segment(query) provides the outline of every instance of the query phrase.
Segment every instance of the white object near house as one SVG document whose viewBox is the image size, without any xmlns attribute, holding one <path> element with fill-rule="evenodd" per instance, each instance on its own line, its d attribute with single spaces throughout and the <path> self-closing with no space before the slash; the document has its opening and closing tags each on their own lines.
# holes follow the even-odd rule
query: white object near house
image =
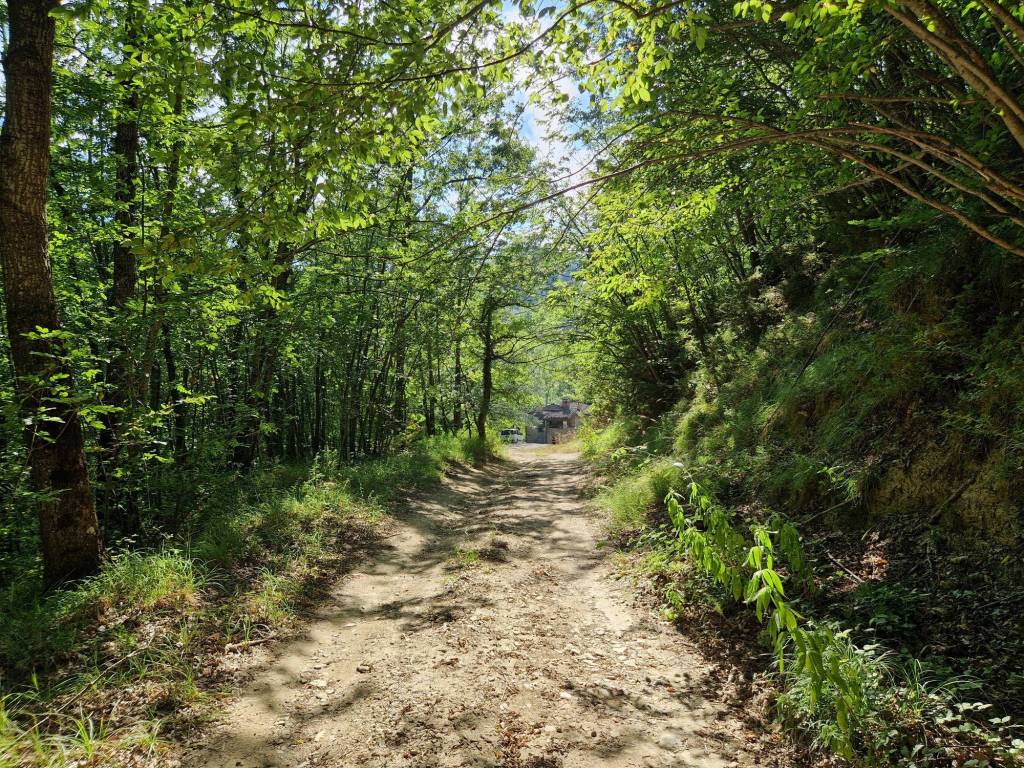
<svg viewBox="0 0 1024 768">
<path fill-rule="evenodd" d="M 515 444 L 523 442 L 523 436 L 518 428 L 513 428 L 511 429 L 503 429 L 500 433 L 500 438 L 503 442 Z"/>
</svg>

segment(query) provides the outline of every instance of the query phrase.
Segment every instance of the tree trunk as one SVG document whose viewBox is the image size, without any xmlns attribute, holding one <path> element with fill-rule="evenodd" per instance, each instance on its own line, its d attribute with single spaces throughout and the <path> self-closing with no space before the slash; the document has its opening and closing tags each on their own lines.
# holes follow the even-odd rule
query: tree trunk
<svg viewBox="0 0 1024 768">
<path fill-rule="evenodd" d="M 404 431 L 408 418 L 408 405 L 406 363 L 407 351 L 404 339 L 399 339 L 398 344 L 398 350 L 396 354 L 396 366 L 394 380 L 394 392 L 392 410 L 392 422 L 389 432 L 389 436 L 400 436 Z"/>
<path fill-rule="evenodd" d="M 138 221 L 139 203 L 137 194 L 138 158 L 140 137 L 138 120 L 139 96 L 137 89 L 129 81 L 121 85 L 127 90 L 120 105 L 113 146 L 116 164 L 115 215 L 118 236 L 113 245 L 113 279 L 110 304 L 117 310 L 123 310 L 135 295 L 138 279 L 138 261 L 131 242 Z"/>
<path fill-rule="evenodd" d="M 9 0 L 9 44 L 4 59 L 6 90 L 6 116 L 0 136 L 0 262 L 3 268 L 6 313 L 17 392 L 28 424 L 28 460 L 34 489 L 44 496 L 39 503 L 40 532 L 45 581 L 51 585 L 96 571 L 101 555 L 98 521 L 90 488 L 80 418 L 67 399 L 54 391 L 54 383 L 67 387 L 72 373 L 66 361 L 63 341 L 58 335 L 37 333 L 39 327 L 53 333 L 60 329 L 47 246 L 46 207 L 50 154 L 54 20 L 48 15 L 58 4 L 52 0 Z M 46 420 L 36 418 L 45 408 Z"/>
<path fill-rule="evenodd" d="M 484 303 L 480 336 L 483 348 L 481 364 L 482 368 L 482 385 L 481 398 L 476 423 L 478 435 L 482 441 L 486 439 L 486 428 L 493 392 L 493 373 L 494 351 L 493 326 L 494 305 L 490 298 L 486 298 Z"/>
<path fill-rule="evenodd" d="M 434 364 L 432 352 L 433 340 L 431 336 L 427 342 L 425 369 L 425 381 L 423 385 L 423 403 L 426 434 L 433 437 L 436 433 L 436 413 L 437 403 L 434 373 Z"/>
<path fill-rule="evenodd" d="M 173 456 L 175 464 L 181 468 L 187 461 L 187 451 L 186 436 L 188 411 L 183 395 L 179 388 L 176 360 L 173 351 L 169 326 L 165 321 L 162 325 L 162 348 L 167 374 L 167 387 L 172 404 L 172 438 Z"/>
<path fill-rule="evenodd" d="M 458 335 L 455 340 L 454 361 L 454 395 L 452 426 L 452 430 L 456 435 L 461 431 L 463 423 L 462 400 L 462 377 L 461 354 L 461 339 Z"/>
<path fill-rule="evenodd" d="M 325 401 L 325 377 L 323 366 L 322 355 L 318 352 L 315 358 L 313 382 L 314 392 L 312 427 L 311 452 L 314 457 L 321 453 L 324 447 L 324 427 L 325 421 L 324 417 Z"/>
<path fill-rule="evenodd" d="M 167 390 L 171 399 L 173 416 L 171 431 L 174 463 L 179 467 L 183 467 L 187 459 L 187 447 L 186 440 L 188 407 L 184 400 L 184 390 L 188 385 L 187 381 L 179 387 L 176 361 L 171 340 L 171 331 L 167 318 L 161 314 L 160 322 L 162 338 L 162 350 L 167 372 Z M 172 144 L 172 151 L 167 173 L 167 180 L 163 201 L 160 237 L 163 241 L 170 233 L 175 200 L 180 178 L 180 161 L 184 143 L 179 134 Z M 181 117 L 184 109 L 183 82 L 180 76 L 176 82 L 173 115 L 176 119 Z M 157 295 L 166 301 L 161 289 Z M 166 309 L 161 306 L 161 313 Z"/>
<path fill-rule="evenodd" d="M 132 81 L 130 54 L 125 53 L 123 63 L 128 73 L 119 84 L 121 95 L 113 144 L 116 171 L 115 190 L 115 220 L 116 234 L 112 251 L 112 280 L 108 303 L 114 313 L 114 330 L 107 380 L 109 388 L 105 403 L 117 409 L 104 414 L 100 443 L 103 450 L 100 462 L 100 474 L 103 480 L 101 507 L 105 515 L 114 514 L 124 530 L 130 532 L 137 530 L 140 524 L 138 502 L 129 476 L 127 480 L 115 476 L 121 457 L 125 421 L 140 402 L 143 390 L 141 378 L 147 373 L 140 370 L 132 348 L 133 333 L 129 325 L 129 304 L 135 295 L 138 281 L 138 260 L 131 243 L 139 214 L 137 187 L 140 134 L 138 121 L 139 93 Z M 127 8 L 127 43 L 138 45 L 138 29 L 133 6 L 130 1 Z M 137 457 L 137 451 L 131 451 L 128 460 L 130 472 Z"/>
<path fill-rule="evenodd" d="M 245 396 L 240 400 L 244 403 L 233 455 L 234 463 L 244 469 L 250 468 L 256 460 L 259 450 L 260 425 L 268 416 L 270 394 L 284 330 L 280 326 L 280 311 L 273 306 L 268 306 L 259 313 L 256 320 L 256 334 Z M 278 295 L 283 294 L 287 289 L 292 273 L 292 251 L 287 243 L 280 241 L 277 245 L 274 261 L 274 274 L 269 284 Z"/>
<path fill-rule="evenodd" d="M 298 374 L 293 374 L 290 378 L 285 373 L 284 380 L 287 386 L 286 403 L 286 419 L 288 432 L 287 449 L 288 458 L 294 461 L 299 459 L 301 446 L 301 437 L 300 433 L 301 427 L 299 401 Z"/>
<path fill-rule="evenodd" d="M 697 339 L 700 350 L 704 358 L 706 368 L 710 374 L 716 390 L 721 388 L 717 375 L 715 362 L 707 343 L 707 337 L 704 318 L 700 315 L 688 280 L 684 275 L 680 275 L 682 285 L 686 296 L 691 317 L 691 328 Z"/>
</svg>

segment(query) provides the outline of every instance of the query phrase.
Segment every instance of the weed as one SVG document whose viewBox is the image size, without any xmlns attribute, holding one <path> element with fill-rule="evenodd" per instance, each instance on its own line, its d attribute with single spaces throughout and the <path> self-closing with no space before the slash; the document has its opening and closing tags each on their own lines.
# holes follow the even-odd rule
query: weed
<svg viewBox="0 0 1024 768">
<path fill-rule="evenodd" d="M 655 513 L 669 491 L 681 481 L 682 473 L 678 465 L 666 459 L 645 463 L 636 473 L 624 476 L 598 494 L 597 502 L 608 514 L 611 531 L 616 534 L 625 534 L 638 531 L 656 522 Z"/>
<path fill-rule="evenodd" d="M 459 569 L 468 568 L 479 564 L 482 555 L 478 549 L 467 547 L 459 546 L 454 549 L 449 561 L 451 569 Z"/>
<path fill-rule="evenodd" d="M 486 438 L 482 440 L 479 436 L 470 436 L 462 439 L 459 444 L 459 452 L 461 460 L 474 465 L 480 465 L 494 458 L 501 458 L 504 454 L 504 448 L 499 439 L 493 432 L 488 432 Z"/>
</svg>

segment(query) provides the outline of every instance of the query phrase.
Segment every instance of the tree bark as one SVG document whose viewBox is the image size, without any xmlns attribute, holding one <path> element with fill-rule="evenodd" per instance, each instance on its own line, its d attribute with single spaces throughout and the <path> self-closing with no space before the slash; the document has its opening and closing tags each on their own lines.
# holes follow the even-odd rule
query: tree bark
<svg viewBox="0 0 1024 768">
<path fill-rule="evenodd" d="M 461 351 L 461 337 L 456 335 L 454 354 L 454 373 L 453 377 L 454 385 L 454 394 L 452 422 L 452 429 L 453 433 L 458 434 L 461 430 L 463 425 L 462 398 L 462 380 Z"/>
<path fill-rule="evenodd" d="M 248 377 L 243 409 L 233 455 L 234 463 L 245 470 L 251 468 L 259 453 L 260 424 L 269 416 L 270 395 L 284 329 L 280 327 L 279 309 L 269 305 L 258 314 L 256 323 L 257 331 Z M 273 265 L 275 270 L 270 285 L 277 294 L 283 294 L 287 289 L 292 273 L 293 252 L 285 241 L 280 241 L 277 245 Z"/>
<path fill-rule="evenodd" d="M 315 458 L 325 447 L 324 432 L 325 421 L 324 416 L 326 395 L 325 390 L 326 386 L 323 366 L 322 353 L 317 353 L 315 357 L 313 381 L 313 404 L 311 452 Z"/>
<path fill-rule="evenodd" d="M 47 186 L 49 177 L 53 58 L 55 25 L 49 13 L 58 6 L 54 0 L 9 0 L 9 44 L 3 61 L 6 85 L 6 114 L 0 138 L 0 261 L 3 271 L 7 324 L 21 410 L 27 420 L 28 460 L 34 489 L 42 495 L 39 505 L 39 522 L 45 581 L 50 585 L 92 573 L 99 566 L 101 551 L 98 522 L 90 487 L 80 417 L 61 390 L 71 385 L 71 369 L 67 363 L 54 291 L 48 250 L 46 216 Z"/>
<path fill-rule="evenodd" d="M 1024 149 L 1024 108 L 1012 92 L 1000 82 L 986 59 L 951 19 L 929 0 L 902 0 L 901 5 L 910 11 L 911 15 L 900 12 L 896 5 L 886 5 L 884 9 L 949 65 L 954 72 L 990 104 L 1020 148 Z"/>
<path fill-rule="evenodd" d="M 140 135 L 138 119 L 140 93 L 132 81 L 130 54 L 125 53 L 123 63 L 130 73 L 118 84 L 122 95 L 118 102 L 113 149 L 116 170 L 114 219 L 116 231 L 112 252 L 112 280 L 108 302 L 113 312 L 114 331 L 107 380 L 109 388 L 105 402 L 116 409 L 104 414 L 104 428 L 100 435 L 100 444 L 103 450 L 99 466 L 103 489 L 100 497 L 103 514 L 115 517 L 125 531 L 134 533 L 140 526 L 140 511 L 131 478 L 117 478 L 116 471 L 122 457 L 125 422 L 144 397 L 143 378 L 147 372 L 139 369 L 139 363 L 133 353 L 129 313 L 129 305 L 136 293 L 138 281 L 138 260 L 131 243 L 139 215 L 137 188 Z M 133 4 L 129 1 L 126 16 L 127 43 L 138 46 L 138 26 Z M 130 451 L 128 465 L 132 465 L 137 457 L 137 451 Z"/>
<path fill-rule="evenodd" d="M 184 385 L 179 382 L 177 364 L 172 344 L 170 324 L 166 316 L 166 296 L 164 290 L 158 289 L 157 296 L 161 301 L 159 312 L 159 323 L 162 340 L 162 351 L 167 373 L 167 391 L 172 407 L 171 439 L 174 462 L 179 468 L 185 465 L 187 458 L 187 429 L 188 407 L 184 400 L 184 390 L 188 385 L 186 373 Z M 171 232 L 171 224 L 180 178 L 180 164 L 184 143 L 178 134 L 172 144 L 161 215 L 160 238 L 163 242 Z M 178 77 L 175 87 L 175 96 L 172 114 L 177 120 L 184 112 L 184 86 L 182 78 Z"/>
<path fill-rule="evenodd" d="M 491 297 L 486 297 L 482 311 L 480 337 L 483 349 L 481 362 L 482 370 L 482 385 L 481 398 L 476 423 L 478 436 L 482 440 L 486 440 L 486 426 L 493 394 L 493 364 L 495 354 L 493 332 L 493 319 L 495 308 Z"/>
<path fill-rule="evenodd" d="M 165 321 L 162 325 L 162 348 L 167 374 L 167 385 L 168 393 L 172 403 L 172 426 L 171 430 L 173 455 L 174 462 L 179 467 L 183 467 L 187 460 L 187 446 L 186 439 L 188 410 L 179 384 L 176 360 L 171 343 L 170 327 Z"/>
<path fill-rule="evenodd" d="M 434 371 L 434 364 L 432 350 L 434 337 L 430 336 L 427 343 L 425 367 L 425 381 L 423 385 L 423 401 L 425 425 L 427 435 L 433 437 L 436 433 L 436 416 L 437 402 Z"/>
</svg>

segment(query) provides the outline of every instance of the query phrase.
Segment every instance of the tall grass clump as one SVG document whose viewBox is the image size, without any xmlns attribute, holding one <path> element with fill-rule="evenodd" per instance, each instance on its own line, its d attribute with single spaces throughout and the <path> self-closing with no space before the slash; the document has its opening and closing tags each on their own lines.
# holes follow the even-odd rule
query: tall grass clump
<svg viewBox="0 0 1024 768">
<path fill-rule="evenodd" d="M 485 438 L 481 439 L 478 435 L 472 435 L 461 438 L 458 444 L 458 457 L 464 462 L 477 466 L 504 455 L 504 448 L 498 436 L 491 431 L 487 431 Z"/>
<path fill-rule="evenodd" d="M 616 480 L 598 494 L 597 503 L 607 514 L 610 532 L 617 535 L 635 533 L 661 522 L 667 522 L 664 512 L 663 501 L 671 489 L 679 486 L 682 479 L 682 471 L 680 466 L 667 458 L 648 462 L 632 474 L 628 474 Z"/>
<path fill-rule="evenodd" d="M 608 462 L 628 446 L 634 445 L 638 442 L 641 432 L 638 420 L 634 418 L 620 417 L 602 425 L 592 420 L 584 421 L 577 433 L 582 458 L 601 463 Z"/>
<path fill-rule="evenodd" d="M 209 581 L 207 568 L 180 550 L 170 548 L 147 554 L 136 552 L 115 554 L 96 577 L 80 583 L 77 587 L 56 592 L 44 592 L 36 582 L 23 581 L 10 584 L 0 595 L 0 665 L 7 682 L 45 673 L 55 668 L 73 651 L 79 647 L 83 634 L 106 616 L 117 617 L 123 624 L 126 617 L 186 611 L 200 601 Z"/>
<path fill-rule="evenodd" d="M 339 467 L 336 477 L 349 485 L 357 495 L 364 499 L 391 500 L 399 493 L 427 487 L 441 479 L 445 465 L 454 460 L 466 460 L 466 438 L 461 439 L 450 435 L 441 435 L 420 440 L 404 450 L 382 458 Z M 318 463 L 320 467 L 330 466 L 333 462 L 322 456 Z"/>
</svg>

